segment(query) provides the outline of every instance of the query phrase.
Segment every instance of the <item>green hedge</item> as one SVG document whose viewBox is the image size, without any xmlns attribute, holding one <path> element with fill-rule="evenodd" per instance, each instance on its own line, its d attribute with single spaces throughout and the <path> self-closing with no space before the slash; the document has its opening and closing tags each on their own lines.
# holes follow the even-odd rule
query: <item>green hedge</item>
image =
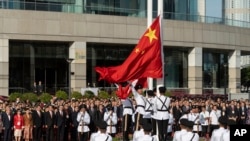
<svg viewBox="0 0 250 141">
<path fill-rule="evenodd" d="M 68 99 L 68 96 L 66 92 L 61 90 L 60 90 L 56 92 L 56 97 L 61 99 L 64 100 Z"/>
<path fill-rule="evenodd" d="M 49 103 L 52 98 L 52 96 L 48 93 L 42 93 L 39 98 L 41 102 L 45 103 Z"/>
<path fill-rule="evenodd" d="M 83 98 L 87 98 L 90 99 L 95 97 L 94 93 L 92 91 L 88 90 L 87 89 L 84 93 Z"/>
<path fill-rule="evenodd" d="M 37 102 L 38 100 L 38 96 L 36 94 L 32 93 L 26 93 L 22 94 L 21 100 L 24 101 L 30 100 L 28 101 L 32 102 Z"/>
<path fill-rule="evenodd" d="M 17 98 L 20 98 L 21 100 L 22 94 L 21 93 L 15 92 L 13 93 L 11 93 L 8 99 L 10 99 L 8 100 L 12 102 L 16 101 Z"/>
<path fill-rule="evenodd" d="M 104 91 L 99 91 L 98 96 L 98 98 L 103 99 L 107 99 L 111 98 L 111 95 L 107 93 L 109 92 Z"/>
<path fill-rule="evenodd" d="M 75 98 L 77 100 L 82 98 L 83 97 L 81 93 L 77 91 L 74 91 L 71 96 L 71 98 Z"/>
</svg>

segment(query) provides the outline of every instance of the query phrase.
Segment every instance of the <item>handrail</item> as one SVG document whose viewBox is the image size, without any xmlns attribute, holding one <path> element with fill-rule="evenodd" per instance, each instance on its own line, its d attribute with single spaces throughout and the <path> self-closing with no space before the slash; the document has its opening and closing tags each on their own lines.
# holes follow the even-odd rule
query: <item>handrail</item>
<svg viewBox="0 0 250 141">
<path fill-rule="evenodd" d="M 93 6 L 86 6 L 74 4 L 71 2 L 54 3 L 46 2 L 48 3 L 38 2 L 36 1 L 34 2 L 12 1 L 0 1 L 0 9 L 12 9 L 25 10 L 46 11 L 60 12 L 73 13 L 81 13 L 96 14 L 107 15 L 126 16 L 137 17 L 146 18 L 147 12 L 146 8 L 142 10 L 134 9 L 120 8 L 113 6 L 109 6 L 98 4 L 97 4 Z M 228 19 L 213 17 L 196 15 L 192 15 L 184 13 L 178 13 L 164 12 L 163 14 L 163 18 L 166 19 L 185 21 L 199 22 L 204 23 L 209 23 L 226 25 L 233 26 L 241 27 L 250 28 L 250 22 Z M 153 10 L 153 16 L 155 17 L 157 16 L 157 12 Z"/>
</svg>

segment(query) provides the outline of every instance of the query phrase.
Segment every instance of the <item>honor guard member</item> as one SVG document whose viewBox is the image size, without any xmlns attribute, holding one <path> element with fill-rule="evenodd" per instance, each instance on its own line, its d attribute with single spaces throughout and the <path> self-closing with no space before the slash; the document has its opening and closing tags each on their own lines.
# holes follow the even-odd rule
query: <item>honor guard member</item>
<svg viewBox="0 0 250 141">
<path fill-rule="evenodd" d="M 146 93 L 146 102 L 145 111 L 145 115 L 142 117 L 146 120 L 144 121 L 147 122 L 151 124 L 152 124 L 152 118 L 153 110 L 154 98 L 154 94 L 153 90 L 147 90 Z"/>
<path fill-rule="evenodd" d="M 225 133 L 223 133 L 222 138 L 220 141 L 230 141 L 230 127 L 231 125 L 235 125 L 236 123 L 235 124 L 234 120 L 231 120 L 231 119 L 227 121 L 227 128 Z"/>
<path fill-rule="evenodd" d="M 77 116 L 77 120 L 79 124 L 78 125 L 78 129 L 77 127 L 78 133 L 79 141 L 87 141 L 88 139 L 88 134 L 90 130 L 88 126 L 88 125 L 90 122 L 90 117 L 87 111 L 86 110 L 86 105 L 82 105 L 81 104 L 80 111 Z"/>
<path fill-rule="evenodd" d="M 213 130 L 212 134 L 211 139 L 210 141 L 220 141 L 222 139 L 222 135 L 225 133 L 226 133 L 227 130 L 225 128 L 227 124 L 227 118 L 222 116 L 220 116 L 218 122 L 219 120 L 219 129 L 217 129 Z"/>
<path fill-rule="evenodd" d="M 187 128 L 187 133 L 182 135 L 181 137 L 181 141 L 199 141 L 199 135 L 197 133 L 193 133 L 192 130 L 193 130 L 194 122 L 192 121 L 188 121 L 186 126 Z"/>
<path fill-rule="evenodd" d="M 122 120 L 123 124 L 122 122 L 123 128 L 123 141 L 129 141 L 129 130 L 131 126 L 132 119 L 132 115 L 134 110 L 132 102 L 129 98 L 125 98 L 127 99 L 121 99 L 121 101 L 123 105 L 123 118 Z"/>
<path fill-rule="evenodd" d="M 166 97 L 165 94 L 166 90 L 165 86 L 160 86 L 158 87 L 159 93 L 160 95 L 157 97 L 156 98 L 154 106 L 155 116 L 157 125 L 158 137 L 159 141 L 165 141 L 167 136 L 167 132 L 166 127 L 168 126 L 169 114 L 168 110 L 170 103 L 170 98 Z"/>
<path fill-rule="evenodd" d="M 115 112 L 113 112 L 113 106 L 112 108 L 111 106 L 107 108 L 108 111 L 104 113 L 104 120 L 107 124 L 107 130 L 106 130 L 108 134 L 112 136 L 113 137 L 114 137 L 116 133 L 116 129 L 117 119 L 118 121 L 117 116 Z"/>
<path fill-rule="evenodd" d="M 95 136 L 93 140 L 94 141 L 112 141 L 112 137 L 108 134 L 106 134 L 107 123 L 104 121 L 98 121 L 100 122 L 99 125 L 100 133 Z"/>
<path fill-rule="evenodd" d="M 184 134 L 187 134 L 187 130 L 188 122 L 189 122 L 187 118 L 184 118 L 180 119 L 180 129 L 181 127 L 180 131 L 176 131 L 173 138 L 173 141 L 182 141 L 181 138 Z"/>
<path fill-rule="evenodd" d="M 194 122 L 193 131 L 194 132 L 199 134 L 201 131 L 202 130 L 200 122 L 200 115 L 198 111 L 198 106 L 194 105 L 192 108 L 191 112 L 190 113 L 190 117 L 189 115 L 190 119 L 189 120 Z"/>
<path fill-rule="evenodd" d="M 149 123 L 145 122 L 142 126 L 143 126 L 144 135 L 143 135 L 136 139 L 136 141 L 156 141 L 156 138 L 152 136 L 151 137 L 152 125 Z"/>
<path fill-rule="evenodd" d="M 156 98 L 157 91 L 156 93 L 156 88 L 153 89 L 154 97 L 152 100 L 153 106 L 152 104 L 153 112 L 151 116 L 152 124 L 152 135 L 156 135 L 156 124 L 155 111 L 155 106 L 154 108 L 155 104 L 154 106 Z"/>
<path fill-rule="evenodd" d="M 95 124 L 97 128 L 97 132 L 92 133 L 90 137 L 90 141 L 94 141 L 94 138 L 101 133 L 100 126 L 100 121 L 96 121 Z"/>
<path fill-rule="evenodd" d="M 139 121 L 145 114 L 145 107 L 146 101 L 143 95 L 142 96 L 143 90 L 143 88 L 141 84 L 136 84 L 135 87 L 133 83 L 132 86 L 133 87 L 131 87 L 134 98 L 136 102 L 136 109 L 134 114 L 135 118 L 134 117 L 135 121 L 135 129 L 136 131 L 139 130 Z M 137 81 L 132 82 L 134 83 Z"/>
<path fill-rule="evenodd" d="M 136 131 L 134 131 L 133 137 L 133 141 L 139 140 L 138 139 L 138 138 L 144 135 L 143 125 L 145 121 L 143 118 L 139 121 L 139 126 L 140 130 Z"/>
</svg>

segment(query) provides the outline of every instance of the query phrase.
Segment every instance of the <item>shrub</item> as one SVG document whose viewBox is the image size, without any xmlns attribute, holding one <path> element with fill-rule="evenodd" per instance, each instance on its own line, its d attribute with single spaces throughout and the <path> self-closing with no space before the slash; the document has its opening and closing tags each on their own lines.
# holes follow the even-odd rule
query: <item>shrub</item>
<svg viewBox="0 0 250 141">
<path fill-rule="evenodd" d="M 61 90 L 60 90 L 56 92 L 56 97 L 60 99 L 64 100 L 68 99 L 68 96 L 66 92 Z"/>
<path fill-rule="evenodd" d="M 71 96 L 71 98 L 75 98 L 77 100 L 82 98 L 83 97 L 81 93 L 77 91 L 74 91 Z"/>
<path fill-rule="evenodd" d="M 24 95 L 23 93 L 21 99 L 24 101 L 30 100 L 28 101 L 32 102 L 37 102 L 38 100 L 38 96 L 36 94 L 32 93 L 24 93 Z"/>
<path fill-rule="evenodd" d="M 111 96 L 108 92 L 104 91 L 99 91 L 98 96 L 98 98 L 102 99 L 106 99 L 111 98 Z"/>
<path fill-rule="evenodd" d="M 94 93 L 92 91 L 88 90 L 87 89 L 84 93 L 83 98 L 87 98 L 90 99 L 95 97 Z"/>
<path fill-rule="evenodd" d="M 9 97 L 9 101 L 13 102 L 16 101 L 17 98 L 21 98 L 22 96 L 22 94 L 17 92 L 13 92 L 15 93 L 11 93 Z"/>
<path fill-rule="evenodd" d="M 172 96 L 172 93 L 169 91 L 168 90 L 165 94 L 165 96 L 170 97 Z"/>
<path fill-rule="evenodd" d="M 48 93 L 42 93 L 39 98 L 41 102 L 45 103 L 49 103 L 52 98 L 52 96 Z"/>
</svg>

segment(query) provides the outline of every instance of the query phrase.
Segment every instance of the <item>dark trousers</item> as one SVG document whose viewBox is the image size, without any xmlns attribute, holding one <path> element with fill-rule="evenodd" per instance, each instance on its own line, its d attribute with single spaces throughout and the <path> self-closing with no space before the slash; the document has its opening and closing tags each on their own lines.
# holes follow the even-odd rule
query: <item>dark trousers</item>
<svg viewBox="0 0 250 141">
<path fill-rule="evenodd" d="M 65 131 L 64 133 L 65 129 L 65 125 L 64 124 L 60 126 L 58 126 L 57 131 L 57 141 L 64 141 L 65 135 Z"/>
<path fill-rule="evenodd" d="M 55 141 L 53 140 L 54 132 L 54 128 L 52 127 L 47 127 L 46 132 L 46 141 Z"/>
<path fill-rule="evenodd" d="M 4 132 L 4 141 L 12 141 L 12 131 L 10 127 L 9 129 L 5 129 Z"/>
<path fill-rule="evenodd" d="M 140 121 L 143 117 L 144 116 L 139 113 L 136 113 L 135 116 L 134 120 L 135 118 L 135 129 L 133 130 L 137 131 L 140 130 L 139 127 L 139 125 Z"/>
<path fill-rule="evenodd" d="M 71 141 L 78 141 L 77 132 L 77 127 L 72 127 L 71 130 Z"/>
<path fill-rule="evenodd" d="M 78 132 L 78 135 L 79 141 L 88 141 L 89 132 Z"/>
<path fill-rule="evenodd" d="M 132 116 L 127 114 L 123 116 L 123 125 L 122 123 L 123 127 L 123 141 L 129 141 L 129 131 L 131 124 L 132 120 Z"/>
<path fill-rule="evenodd" d="M 167 135 L 167 134 L 168 120 L 169 122 L 168 118 L 167 120 L 156 120 L 157 125 L 158 129 L 157 128 L 158 132 L 158 135 L 159 141 L 166 141 Z"/>
<path fill-rule="evenodd" d="M 156 120 L 152 118 L 152 135 L 156 135 L 156 130 L 157 132 L 156 125 Z"/>
<path fill-rule="evenodd" d="M 34 128 L 33 137 L 33 141 L 41 141 L 42 139 L 42 127 L 36 127 Z"/>
</svg>

